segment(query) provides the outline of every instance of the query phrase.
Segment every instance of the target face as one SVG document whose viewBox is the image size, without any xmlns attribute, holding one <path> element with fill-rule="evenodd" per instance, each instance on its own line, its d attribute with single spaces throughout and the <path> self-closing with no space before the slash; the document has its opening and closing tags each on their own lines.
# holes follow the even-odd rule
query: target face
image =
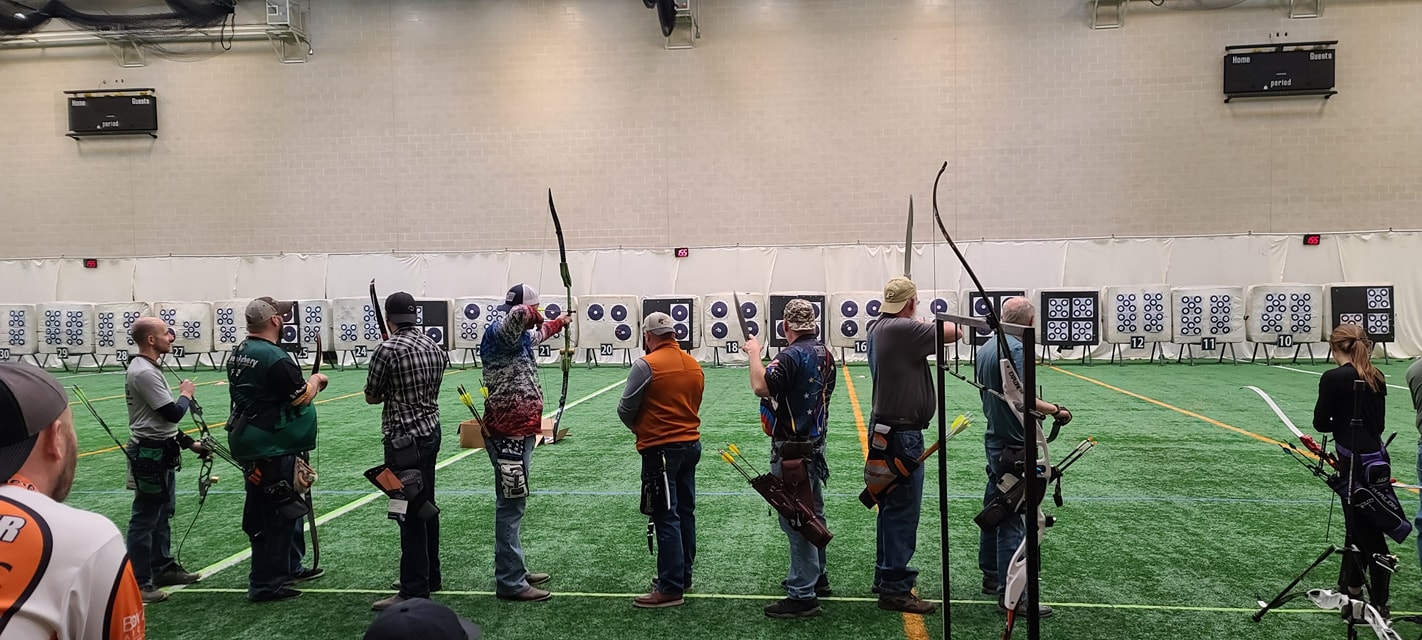
<svg viewBox="0 0 1422 640">
<path fill-rule="evenodd" d="M 1323 287 L 1316 285 L 1256 285 L 1248 288 L 1245 297 L 1247 314 L 1246 325 L 1246 338 L 1252 342 L 1287 346 L 1298 343 L 1322 341 L 1323 299 Z"/>
<path fill-rule="evenodd" d="M 581 312 L 574 316 L 580 345 L 584 346 L 599 359 L 617 357 L 620 349 L 640 349 L 642 337 L 640 324 L 642 303 L 639 297 L 624 295 L 583 295 L 576 300 Z"/>
<path fill-rule="evenodd" d="M 1173 326 L 1171 318 L 1173 307 L 1169 286 L 1164 285 L 1105 286 L 1098 302 L 1101 314 L 1100 329 L 1104 341 L 1109 344 L 1132 345 L 1128 348 L 1141 348 L 1149 342 L 1165 342 L 1173 339 Z"/>
<path fill-rule="evenodd" d="M 1173 341 L 1179 344 L 1206 345 L 1214 343 L 1235 343 L 1244 341 L 1244 310 L 1242 289 L 1237 287 L 1195 287 L 1172 289 L 1172 299 L 1175 309 L 1175 335 Z"/>
<path fill-rule="evenodd" d="M 832 313 L 829 319 L 830 332 L 827 341 L 830 346 L 851 349 L 857 354 L 867 354 L 867 339 L 869 323 L 880 316 L 882 303 L 880 299 L 881 293 L 874 291 L 856 291 L 854 292 L 837 292 L 830 295 L 829 307 Z"/>
<path fill-rule="evenodd" d="M 1373 342 L 1393 342 L 1395 338 L 1394 286 L 1390 284 L 1338 284 L 1327 286 L 1327 295 L 1330 302 L 1331 330 L 1342 324 L 1355 324 L 1361 326 Z"/>
<path fill-rule="evenodd" d="M 739 353 L 743 339 L 739 325 L 736 318 L 733 297 L 730 292 L 709 294 L 702 299 L 701 318 L 703 330 L 710 342 L 709 346 L 722 350 L 729 354 Z M 759 336 L 764 310 L 765 298 L 762 294 L 744 292 L 736 294 L 740 300 L 741 308 L 752 336 Z"/>
<path fill-rule="evenodd" d="M 989 315 L 989 310 L 1000 316 L 1001 305 L 1004 300 L 1014 297 L 1025 296 L 1025 290 L 990 290 L 985 292 L 986 296 L 975 290 L 966 292 L 967 298 L 968 317 L 985 318 Z M 992 330 L 974 327 L 968 332 L 969 342 L 974 346 L 981 346 L 992 334 Z"/>
<path fill-rule="evenodd" d="M 699 346 L 699 326 L 696 321 L 696 311 L 701 302 L 700 298 L 689 296 L 680 296 L 676 297 L 650 297 L 642 299 L 642 318 L 652 313 L 657 312 L 665 313 L 673 320 L 673 326 L 678 342 L 683 350 L 689 351 Z M 726 313 L 727 307 L 722 304 L 722 315 Z M 729 325 L 725 329 L 729 334 Z M 734 323 L 734 317 L 729 320 Z"/>
<path fill-rule="evenodd" d="M 496 308 L 503 304 L 503 298 L 488 296 L 456 299 L 454 303 L 455 313 L 455 325 L 451 328 L 453 348 L 457 350 L 470 349 L 477 350 L 482 341 L 483 334 L 489 325 L 497 320 L 502 314 Z"/>
<path fill-rule="evenodd" d="M 175 357 L 184 357 L 176 355 L 176 347 L 183 347 L 183 353 L 195 356 L 214 351 L 212 330 L 213 318 L 213 305 L 206 302 L 161 302 L 156 305 L 156 315 L 166 324 L 175 336 Z M 245 318 L 242 323 L 245 329 Z"/>
<path fill-rule="evenodd" d="M 772 293 L 769 297 L 768 308 L 769 316 L 768 321 L 774 330 L 769 341 L 769 346 L 782 348 L 788 346 L 783 327 L 783 314 L 785 305 L 791 300 L 796 298 L 803 299 L 810 303 L 814 309 L 816 333 L 823 342 L 825 335 L 825 315 L 826 295 L 818 293 Z"/>
<path fill-rule="evenodd" d="M 1092 290 L 1075 291 L 1042 291 L 1040 295 L 1039 308 L 1042 344 L 1047 346 L 1060 347 L 1095 346 L 1100 342 L 1098 331 L 1099 321 L 1098 304 L 1099 292 Z"/>
<path fill-rule="evenodd" d="M 301 341 L 302 316 L 297 308 L 297 303 L 293 301 L 290 309 L 281 316 L 283 321 L 278 340 L 278 345 L 284 350 L 290 353 L 300 354 L 303 349 Z"/>
<path fill-rule="evenodd" d="M 220 352 L 230 352 L 243 340 L 246 334 L 245 329 L 245 306 L 248 301 L 240 300 L 228 300 L 213 303 L 213 312 L 214 350 Z"/>
<path fill-rule="evenodd" d="M 40 320 L 39 335 L 39 352 L 59 355 L 61 359 L 70 355 L 92 354 L 94 350 L 94 307 L 90 304 L 56 303 L 37 304 L 37 312 Z"/>
<path fill-rule="evenodd" d="M 448 351 L 451 347 L 449 336 L 450 327 L 452 323 L 453 301 L 445 299 L 417 299 L 415 303 L 416 313 L 416 328 L 429 337 L 444 350 Z"/>
</svg>

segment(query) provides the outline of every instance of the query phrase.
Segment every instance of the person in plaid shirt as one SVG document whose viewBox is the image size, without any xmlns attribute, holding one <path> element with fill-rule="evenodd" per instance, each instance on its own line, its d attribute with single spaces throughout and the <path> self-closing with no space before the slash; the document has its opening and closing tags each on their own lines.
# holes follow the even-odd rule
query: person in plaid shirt
<svg viewBox="0 0 1422 640">
<path fill-rule="evenodd" d="M 491 320 L 482 337 L 480 355 L 483 365 L 483 382 L 488 394 L 485 404 L 486 447 L 495 471 L 495 556 L 496 594 L 501 599 L 519 601 L 546 601 L 552 594 L 536 587 L 550 579 L 547 573 L 527 573 L 520 537 L 520 528 L 528 492 L 528 476 L 534 441 L 542 432 L 543 395 L 534 358 L 533 346 L 555 336 L 569 324 L 572 310 L 553 320 L 546 321 L 538 307 L 538 291 L 520 283 L 509 290 L 504 304 L 498 307 L 499 316 Z"/>
<path fill-rule="evenodd" d="M 410 293 L 395 292 L 385 300 L 385 313 L 391 334 L 389 339 L 376 348 L 369 363 L 365 398 L 369 404 L 384 404 L 381 423 L 385 465 L 406 480 L 407 511 L 399 520 L 401 547 L 400 580 L 392 586 L 399 593 L 374 603 L 372 609 L 379 611 L 413 598 L 428 598 L 430 593 L 441 589 L 438 510 L 434 507 L 435 465 L 441 442 L 438 399 L 444 371 L 449 363 L 448 355 L 440 345 L 417 328 L 417 307 Z M 406 478 L 410 470 L 418 471 L 417 489 Z"/>
</svg>

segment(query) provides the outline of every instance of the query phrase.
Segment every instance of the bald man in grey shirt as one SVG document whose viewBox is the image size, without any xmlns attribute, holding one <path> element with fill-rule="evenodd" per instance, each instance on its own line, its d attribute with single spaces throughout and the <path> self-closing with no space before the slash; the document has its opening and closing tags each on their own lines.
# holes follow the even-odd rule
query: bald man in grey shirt
<svg viewBox="0 0 1422 640">
<path fill-rule="evenodd" d="M 172 556 L 170 522 L 176 510 L 175 473 L 180 464 L 181 448 L 206 456 L 209 451 L 180 429 L 178 424 L 186 414 L 194 397 L 195 386 L 190 379 L 180 382 L 180 395 L 174 399 L 158 360 L 170 351 L 175 336 L 159 318 L 145 317 L 135 322 L 130 332 L 139 354 L 130 360 L 125 377 L 125 392 L 129 417 L 130 439 L 127 448 L 135 494 L 126 541 L 135 574 L 145 603 L 161 602 L 169 596 L 158 587 L 191 583 L 200 579 L 197 574 L 187 572 Z"/>
</svg>

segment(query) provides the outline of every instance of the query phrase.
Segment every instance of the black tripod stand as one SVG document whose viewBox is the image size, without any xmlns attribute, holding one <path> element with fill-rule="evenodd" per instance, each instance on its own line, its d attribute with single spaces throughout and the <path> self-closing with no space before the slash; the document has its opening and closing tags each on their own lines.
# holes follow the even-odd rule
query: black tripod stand
<svg viewBox="0 0 1422 640">
<path fill-rule="evenodd" d="M 1331 544 L 1306 568 L 1270 601 L 1259 600 L 1260 609 L 1251 617 L 1254 622 L 1260 622 L 1267 613 L 1299 597 L 1305 597 L 1321 608 L 1338 610 L 1347 624 L 1346 639 L 1357 640 L 1359 626 L 1365 625 L 1371 628 L 1380 640 L 1402 640 L 1383 613 L 1362 597 L 1365 592 L 1372 599 L 1377 570 L 1390 574 L 1396 571 L 1397 557 L 1376 553 L 1366 556 L 1356 543 L 1357 507 L 1356 501 L 1371 494 L 1366 491 L 1356 491 L 1354 465 L 1359 456 L 1350 452 L 1343 460 L 1328 452 L 1326 442 L 1316 450 L 1318 461 L 1308 461 L 1289 451 L 1340 496 L 1343 510 L 1346 546 L 1342 549 Z M 1341 554 L 1343 565 L 1340 572 L 1340 591 L 1318 588 L 1301 591 L 1294 591 L 1311 572 L 1334 554 Z M 1353 409 L 1349 429 L 1354 435 L 1364 433 L 1362 413 L 1363 380 L 1355 380 L 1353 386 Z M 1353 570 L 1362 576 L 1364 591 L 1354 594 L 1345 582 L 1350 564 Z"/>
</svg>

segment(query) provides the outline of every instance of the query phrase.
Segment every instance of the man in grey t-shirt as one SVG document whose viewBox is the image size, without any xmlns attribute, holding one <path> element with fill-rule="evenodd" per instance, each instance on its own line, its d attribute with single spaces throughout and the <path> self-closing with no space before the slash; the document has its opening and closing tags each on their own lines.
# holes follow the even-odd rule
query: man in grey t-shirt
<svg viewBox="0 0 1422 640">
<path fill-rule="evenodd" d="M 905 459 L 919 457 L 924 449 L 923 429 L 927 428 L 936 410 L 936 394 L 932 382 L 930 357 L 940 345 L 960 338 L 956 325 L 945 325 L 941 336 L 936 336 L 936 325 L 916 319 L 917 293 L 914 282 L 900 276 L 889 281 L 885 287 L 880 317 L 869 326 L 871 376 L 873 381 L 870 456 Z M 933 613 L 937 607 L 913 594 L 918 571 L 909 566 L 915 547 L 922 503 L 924 469 L 918 466 L 897 489 L 881 497 L 878 504 L 876 562 L 873 586 L 879 594 L 878 606 L 882 609 L 921 614 Z"/>
<path fill-rule="evenodd" d="M 1405 377 L 1410 393 L 1415 413 L 1415 425 L 1420 435 L 1418 449 L 1417 468 L 1418 478 L 1422 481 L 1422 357 L 1412 363 L 1406 371 Z M 1422 563 L 1422 536 L 1418 536 L 1419 563 Z M 1422 510 L 1419 510 L 1416 522 L 1418 527 L 1422 529 Z"/>
<path fill-rule="evenodd" d="M 137 356 L 131 359 L 124 378 L 131 439 L 126 447 L 135 493 L 126 541 L 129 555 L 145 603 L 161 602 L 169 596 L 158 587 L 191 583 L 200 579 L 197 574 L 187 572 L 172 556 L 170 521 L 176 510 L 175 476 L 181 449 L 185 448 L 203 456 L 209 452 L 179 428 L 178 424 L 186 414 L 194 397 L 195 387 L 191 380 L 182 380 L 178 398 L 174 399 L 158 360 L 170 351 L 175 336 L 159 318 L 146 317 L 134 322 L 130 334 L 138 350 Z"/>
</svg>

